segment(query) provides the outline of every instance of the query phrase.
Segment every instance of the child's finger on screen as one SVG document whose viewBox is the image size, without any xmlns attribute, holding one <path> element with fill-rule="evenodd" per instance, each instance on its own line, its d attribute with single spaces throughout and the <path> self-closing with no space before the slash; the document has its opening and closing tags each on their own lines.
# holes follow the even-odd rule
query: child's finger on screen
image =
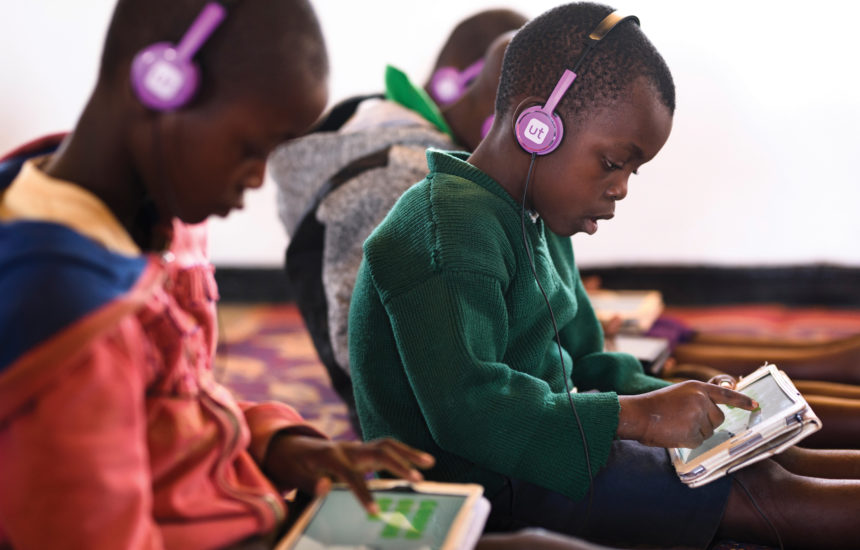
<svg viewBox="0 0 860 550">
<path fill-rule="evenodd" d="M 714 403 L 728 405 L 728 406 L 741 408 L 750 411 L 758 407 L 758 403 L 752 398 L 737 391 L 720 386 L 709 385 L 708 394 Z"/>
<path fill-rule="evenodd" d="M 315 497 L 321 497 L 326 495 L 331 490 L 332 486 L 332 480 L 328 477 L 321 477 L 316 483 L 314 493 Z"/>
<path fill-rule="evenodd" d="M 375 502 L 363 476 L 359 473 L 351 470 L 349 470 L 343 474 L 343 480 L 347 483 L 362 505 L 370 514 L 375 515 L 379 514 L 380 510 L 379 505 Z"/>
</svg>

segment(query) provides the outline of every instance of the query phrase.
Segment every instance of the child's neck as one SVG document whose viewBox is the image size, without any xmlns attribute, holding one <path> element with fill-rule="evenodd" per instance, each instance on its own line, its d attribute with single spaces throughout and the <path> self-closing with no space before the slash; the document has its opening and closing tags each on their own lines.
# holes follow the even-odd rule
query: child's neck
<svg viewBox="0 0 860 550">
<path fill-rule="evenodd" d="M 468 159 L 469 163 L 481 170 L 495 180 L 519 205 L 523 199 L 522 192 L 525 179 L 528 168 L 529 157 L 513 140 L 513 138 L 497 131 L 487 135 Z M 527 209 L 531 206 L 526 204 Z"/>
<path fill-rule="evenodd" d="M 100 199 L 124 227 L 142 250 L 158 249 L 162 245 L 157 220 L 146 194 L 144 186 L 135 172 L 122 130 L 122 124 L 117 123 L 121 116 L 114 116 L 110 109 L 97 102 L 95 94 L 87 106 L 74 131 L 44 167 L 49 176 L 76 184 L 90 192 Z"/>
<path fill-rule="evenodd" d="M 441 109 L 442 114 L 451 129 L 456 141 L 462 146 L 471 152 L 478 145 L 481 140 L 480 131 L 481 124 L 483 121 L 477 113 L 474 103 L 471 98 L 465 97 L 454 103 Z"/>
</svg>

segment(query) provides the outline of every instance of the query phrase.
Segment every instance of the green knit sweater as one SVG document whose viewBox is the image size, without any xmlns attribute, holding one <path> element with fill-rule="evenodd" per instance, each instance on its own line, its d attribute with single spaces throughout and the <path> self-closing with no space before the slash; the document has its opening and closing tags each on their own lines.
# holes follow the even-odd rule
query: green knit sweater
<svg viewBox="0 0 860 550">
<path fill-rule="evenodd" d="M 438 464 L 426 476 L 433 480 L 482 483 L 490 496 L 502 486 L 503 475 L 523 479 L 578 499 L 584 496 L 588 485 L 582 439 L 569 404 L 549 313 L 530 269 L 522 239 L 519 204 L 488 176 L 466 162 L 467 154 L 430 150 L 427 155 L 430 174 L 407 191 L 367 241 L 351 304 L 349 328 L 350 362 L 357 409 L 366 439 L 391 436 L 435 455 Z M 603 336 L 575 266 L 570 238 L 553 235 L 542 222 L 526 220 L 527 237 L 534 251 L 537 273 L 552 305 L 561 336 L 566 373 L 580 391 L 572 396 L 584 429 L 594 474 L 605 464 L 617 427 L 619 408 L 617 394 L 635 394 L 663 387 L 668 383 L 644 374 L 638 361 L 630 355 L 603 352 Z"/>
</svg>

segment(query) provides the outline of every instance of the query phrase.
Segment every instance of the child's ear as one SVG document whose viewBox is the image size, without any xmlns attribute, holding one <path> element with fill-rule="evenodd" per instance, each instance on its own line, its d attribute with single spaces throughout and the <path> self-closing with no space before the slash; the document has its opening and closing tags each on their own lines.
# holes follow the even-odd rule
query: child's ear
<svg viewBox="0 0 860 550">
<path fill-rule="evenodd" d="M 520 116 L 526 109 L 536 106 L 541 106 L 547 103 L 547 99 L 536 96 L 529 96 L 522 100 L 517 106 L 512 117 L 512 128 Z"/>
<path fill-rule="evenodd" d="M 529 108 L 535 106 L 543 105 L 546 100 L 536 96 L 528 96 L 517 105 L 510 118 L 510 127 L 511 131 L 514 135 L 514 139 L 516 140 L 516 122 L 524 111 Z"/>
<path fill-rule="evenodd" d="M 517 105 L 512 118 L 512 128 L 516 141 L 522 149 L 531 154 L 542 155 L 548 154 L 555 150 L 559 145 L 563 136 L 563 124 L 559 115 L 551 110 L 547 110 L 547 99 L 530 95 L 524 99 Z"/>
</svg>

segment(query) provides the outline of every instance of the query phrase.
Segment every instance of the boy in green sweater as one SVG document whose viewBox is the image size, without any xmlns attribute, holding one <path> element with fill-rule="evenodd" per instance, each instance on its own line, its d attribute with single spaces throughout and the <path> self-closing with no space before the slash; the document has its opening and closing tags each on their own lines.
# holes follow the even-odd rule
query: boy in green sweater
<svg viewBox="0 0 860 550">
<path fill-rule="evenodd" d="M 603 336 L 576 269 L 569 236 L 579 232 L 595 233 L 598 220 L 613 218 L 615 203 L 626 196 L 628 177 L 657 154 L 671 133 L 675 88 L 668 67 L 632 18 L 611 14 L 611 8 L 592 4 L 568 4 L 549 11 L 521 28 L 506 50 L 492 130 L 472 155 L 428 150 L 429 176 L 408 190 L 365 243 L 364 256 L 352 300 L 349 327 L 350 359 L 358 414 L 366 438 L 392 436 L 434 455 L 438 461 L 427 477 L 440 480 L 481 483 L 493 505 L 488 528 L 502 531 L 533 525 L 610 544 L 707 547 L 715 535 L 775 544 L 778 537 L 796 546 L 843 547 L 853 544 L 854 519 L 860 511 L 857 457 L 803 464 L 803 478 L 768 460 L 694 490 L 680 483 L 669 461 L 665 447 L 696 447 L 724 420 L 717 403 L 752 410 L 758 405 L 746 396 L 720 386 L 693 381 L 672 385 L 644 374 L 634 356 L 603 352 Z M 825 474 L 840 481 L 812 478 Z"/>
</svg>

